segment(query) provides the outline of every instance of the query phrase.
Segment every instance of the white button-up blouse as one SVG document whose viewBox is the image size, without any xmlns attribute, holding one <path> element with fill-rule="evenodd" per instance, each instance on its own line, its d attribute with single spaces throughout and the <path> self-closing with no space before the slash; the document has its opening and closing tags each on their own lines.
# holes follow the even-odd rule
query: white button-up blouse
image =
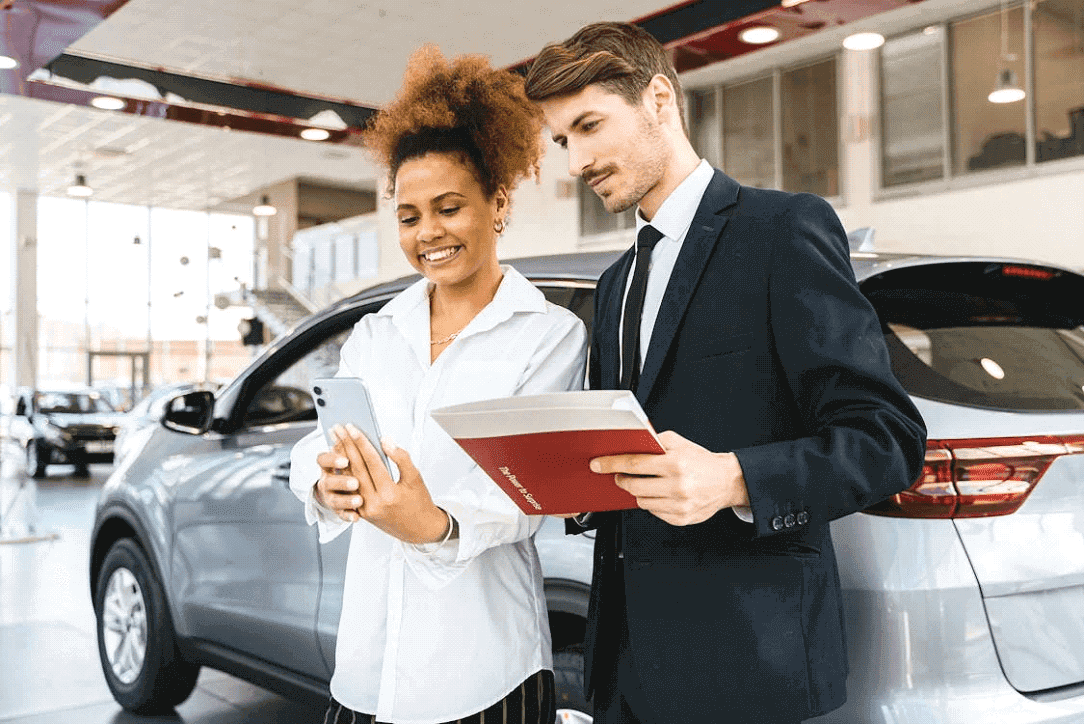
<svg viewBox="0 0 1084 724">
<path fill-rule="evenodd" d="M 401 542 L 364 521 L 348 524 L 314 502 L 312 487 L 320 474 L 315 456 L 328 448 L 320 428 L 298 442 L 291 454 L 291 488 L 305 504 L 307 521 L 318 525 L 320 540 L 325 543 L 350 528 L 351 534 L 331 693 L 344 706 L 396 724 L 432 724 L 467 716 L 495 704 L 534 672 L 553 667 L 541 568 L 533 539 L 544 518 L 525 515 L 429 416 L 432 408 L 495 397 L 580 389 L 583 385 L 587 343 L 584 325 L 571 311 L 547 302 L 541 292 L 513 268 L 507 266 L 495 297 L 431 364 L 428 282 L 424 279 L 403 291 L 378 312 L 363 316 L 342 348 L 338 376 L 356 376 L 366 381 L 381 432 L 410 454 L 436 503 L 459 521 L 459 538 L 441 545 L 417 546 Z"/>
</svg>

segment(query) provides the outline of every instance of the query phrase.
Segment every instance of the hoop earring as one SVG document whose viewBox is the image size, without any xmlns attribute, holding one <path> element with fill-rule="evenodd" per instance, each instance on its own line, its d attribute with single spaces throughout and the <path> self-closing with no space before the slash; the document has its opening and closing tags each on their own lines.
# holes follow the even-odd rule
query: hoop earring
<svg viewBox="0 0 1084 724">
<path fill-rule="evenodd" d="M 494 226 L 495 231 L 498 235 L 502 234 L 505 229 L 505 220 L 502 218 L 495 221 Z"/>
</svg>

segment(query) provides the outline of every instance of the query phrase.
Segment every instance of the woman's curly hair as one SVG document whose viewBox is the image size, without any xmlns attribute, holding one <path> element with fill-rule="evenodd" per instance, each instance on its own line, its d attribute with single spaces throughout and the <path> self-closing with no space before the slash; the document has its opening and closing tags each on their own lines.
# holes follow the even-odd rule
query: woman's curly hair
<svg viewBox="0 0 1084 724">
<path fill-rule="evenodd" d="M 542 114 L 525 96 L 523 78 L 511 72 L 493 69 L 485 57 L 468 55 L 446 60 L 436 45 L 426 45 L 412 54 L 405 73 L 403 85 L 394 101 L 376 114 L 363 133 L 364 142 L 379 162 L 389 169 L 388 194 L 394 194 L 396 174 L 403 162 L 433 152 L 466 154 L 486 195 L 490 198 L 501 185 L 510 190 L 523 178 L 532 175 L 537 179 L 543 147 L 541 138 Z"/>
</svg>

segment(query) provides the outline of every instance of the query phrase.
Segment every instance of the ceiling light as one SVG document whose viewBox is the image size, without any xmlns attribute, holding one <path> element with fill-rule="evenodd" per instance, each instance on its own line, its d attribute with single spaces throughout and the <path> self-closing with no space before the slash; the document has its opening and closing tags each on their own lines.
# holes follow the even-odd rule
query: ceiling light
<svg viewBox="0 0 1084 724">
<path fill-rule="evenodd" d="M 1002 0 L 1000 16 L 1001 24 L 1000 32 L 1001 42 L 1001 54 L 999 60 L 999 69 L 995 89 L 988 95 L 988 99 L 991 103 L 1000 104 L 1012 103 L 1024 99 L 1026 95 L 1018 80 L 1016 72 L 1004 64 L 1016 62 L 1016 55 L 1008 51 L 1008 44 L 1007 5 L 1006 0 Z"/>
<path fill-rule="evenodd" d="M 5 70 L 17 68 L 19 64 L 17 60 L 13 58 L 8 56 L 0 55 L 0 70 Z"/>
<path fill-rule="evenodd" d="M 252 213 L 256 216 L 271 216 L 277 213 L 277 208 L 270 204 L 269 196 L 265 194 L 261 198 L 261 203 L 252 209 Z"/>
<path fill-rule="evenodd" d="M 111 96 L 97 96 L 91 99 L 90 103 L 93 107 L 104 110 L 119 110 L 125 108 L 127 102 L 122 99 Z"/>
<path fill-rule="evenodd" d="M 875 32 L 860 32 L 849 36 L 844 39 L 842 44 L 846 49 L 859 51 L 876 49 L 884 44 L 885 40 L 884 36 Z"/>
<path fill-rule="evenodd" d="M 328 130 L 321 128 L 305 128 L 300 133 L 301 138 L 312 141 L 322 141 L 326 140 L 330 137 L 330 133 Z"/>
<path fill-rule="evenodd" d="M 1024 99 L 1026 95 L 1025 91 L 1021 88 L 1015 71 L 1006 68 L 999 71 L 997 83 L 995 89 L 988 96 L 989 102 L 997 104 L 1005 104 L 1019 101 Z"/>
<path fill-rule="evenodd" d="M 74 183 L 67 188 L 67 195 L 75 197 L 89 197 L 94 193 L 93 189 L 87 184 L 85 175 L 81 174 L 77 174 Z"/>
<path fill-rule="evenodd" d="M 739 40 L 745 43 L 750 44 L 758 45 L 770 43 L 776 41 L 780 36 L 780 32 L 775 28 L 764 26 L 758 26 L 745 29 L 739 33 Z"/>
</svg>

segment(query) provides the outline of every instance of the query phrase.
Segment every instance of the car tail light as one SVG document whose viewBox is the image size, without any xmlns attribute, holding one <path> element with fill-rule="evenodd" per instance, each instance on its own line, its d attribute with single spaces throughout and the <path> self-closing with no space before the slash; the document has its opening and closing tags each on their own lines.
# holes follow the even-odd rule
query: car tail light
<svg viewBox="0 0 1084 724">
<path fill-rule="evenodd" d="M 965 518 L 998 516 L 1011 514 L 1019 508 L 1054 460 L 1061 455 L 1084 453 L 1084 435 L 1071 437 L 1037 436 L 1013 438 L 985 438 L 929 441 L 922 474 L 918 481 L 906 490 L 866 510 L 873 515 L 914 518 Z"/>
</svg>

